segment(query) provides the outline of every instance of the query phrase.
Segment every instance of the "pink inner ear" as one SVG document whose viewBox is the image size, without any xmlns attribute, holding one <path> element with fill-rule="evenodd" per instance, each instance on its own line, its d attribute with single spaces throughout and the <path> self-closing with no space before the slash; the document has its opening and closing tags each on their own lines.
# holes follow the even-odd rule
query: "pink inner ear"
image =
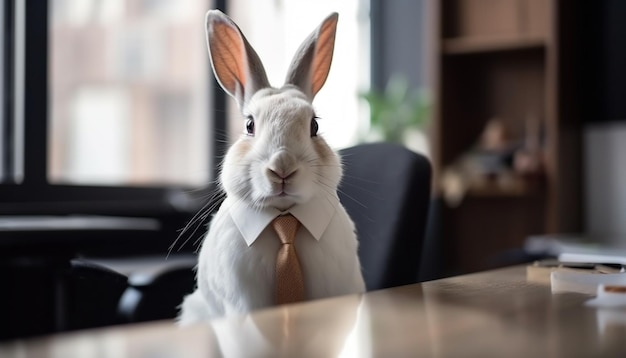
<svg viewBox="0 0 626 358">
<path fill-rule="evenodd" d="M 211 48 L 211 54 L 216 75 L 226 90 L 233 94 L 235 94 L 242 91 L 246 84 L 245 55 L 244 45 L 237 30 L 232 28 L 229 24 L 217 22 L 212 25 L 212 32 L 209 40 L 209 44 Z"/>
<path fill-rule="evenodd" d="M 336 21 L 326 21 L 320 29 L 315 50 L 316 51 L 312 65 L 311 82 L 312 92 L 314 96 L 321 88 L 326 81 L 332 60 L 335 37 Z"/>
</svg>

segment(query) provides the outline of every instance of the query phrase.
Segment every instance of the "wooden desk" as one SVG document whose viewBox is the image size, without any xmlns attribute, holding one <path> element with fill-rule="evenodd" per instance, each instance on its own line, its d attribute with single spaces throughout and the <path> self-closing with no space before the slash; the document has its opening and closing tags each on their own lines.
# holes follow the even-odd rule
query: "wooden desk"
<svg viewBox="0 0 626 358">
<path fill-rule="evenodd" d="M 348 357 L 391 357 L 414 356 L 439 357 L 626 357 L 626 311 L 605 311 L 583 306 L 589 296 L 574 293 L 552 295 L 549 286 L 526 282 L 524 267 L 515 267 L 374 292 L 261 311 L 246 316 L 215 320 L 206 324 L 180 329 L 170 322 L 163 322 L 81 332 L 0 344 L 0 357 L 205 357 L 227 355 L 231 356 Z"/>
</svg>

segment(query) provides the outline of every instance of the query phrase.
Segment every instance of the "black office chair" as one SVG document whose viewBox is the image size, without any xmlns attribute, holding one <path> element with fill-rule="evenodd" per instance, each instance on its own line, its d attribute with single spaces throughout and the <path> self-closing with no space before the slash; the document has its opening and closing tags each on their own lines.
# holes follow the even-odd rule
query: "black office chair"
<svg viewBox="0 0 626 358">
<path fill-rule="evenodd" d="M 83 260 L 51 255 L 47 257 L 24 257 L 4 260 L 0 260 L 0 280 L 2 284 L 3 294 L 0 300 L 2 304 L 2 320 L 0 320 L 0 340 L 26 337 L 72 330 L 118 324 L 123 322 L 117 313 L 118 302 L 127 285 L 126 276 L 94 263 Z"/>
<path fill-rule="evenodd" d="M 101 265 L 82 259 L 72 259 L 70 263 L 70 267 L 65 275 L 66 303 L 67 329 L 81 329 L 125 323 L 124 319 L 118 314 L 118 303 L 123 293 L 128 286 L 128 281 L 126 276 Z"/>
<path fill-rule="evenodd" d="M 342 150 L 341 154 L 344 164 L 344 178 L 340 186 L 339 198 L 356 224 L 360 244 L 359 253 L 367 289 L 372 290 L 417 282 L 419 264 L 430 198 L 431 166 L 426 158 L 398 145 L 386 143 L 360 145 Z M 120 305 L 122 315 L 133 322 L 167 317 L 172 315 L 173 306 L 164 310 L 162 302 L 181 302 L 184 295 L 193 290 L 194 278 L 193 265 L 189 263 L 187 268 L 178 265 L 167 270 L 159 270 L 157 276 L 150 278 L 141 273 L 141 284 L 132 284 L 136 280 L 130 275 L 130 285 Z"/>
<path fill-rule="evenodd" d="M 169 263 L 161 258 L 159 264 L 146 271 L 132 273 L 129 278 L 129 285 L 123 294 L 119 302 L 118 313 L 127 322 L 139 322 L 152 320 L 174 318 L 178 312 L 178 306 L 182 303 L 184 296 L 193 292 L 195 287 L 195 273 L 192 268 L 196 265 L 195 255 L 177 255 L 178 257 L 171 259 Z"/>
<path fill-rule="evenodd" d="M 340 151 L 344 165 L 344 177 L 339 189 L 339 198 L 355 223 L 360 246 L 359 251 L 365 281 L 368 290 L 374 290 L 417 282 L 420 261 L 430 199 L 431 169 L 430 163 L 424 156 L 415 153 L 399 145 L 387 143 L 375 143 L 354 146 Z"/>
</svg>

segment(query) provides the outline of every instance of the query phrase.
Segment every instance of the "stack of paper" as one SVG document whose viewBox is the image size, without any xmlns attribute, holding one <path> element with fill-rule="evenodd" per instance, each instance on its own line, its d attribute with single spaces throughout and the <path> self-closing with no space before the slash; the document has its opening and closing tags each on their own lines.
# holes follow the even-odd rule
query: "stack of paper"
<svg viewBox="0 0 626 358">
<path fill-rule="evenodd" d="M 527 277 L 530 281 L 550 283 L 552 293 L 569 292 L 576 292 L 593 295 L 598 292 L 599 287 L 616 286 L 626 286 L 626 239 L 623 246 L 601 244 L 602 240 L 590 238 L 580 235 L 540 235 L 530 237 L 526 240 L 525 249 L 528 253 L 548 255 L 558 258 L 554 260 L 545 260 L 537 262 L 527 268 Z M 610 240 L 615 243 L 620 240 Z"/>
<path fill-rule="evenodd" d="M 615 264 L 592 262 L 568 262 L 555 259 L 535 261 L 532 265 L 527 266 L 527 281 L 550 284 L 553 293 L 566 292 L 578 292 L 588 294 L 596 293 L 598 286 L 602 284 L 609 285 L 626 285 L 626 271 L 621 264 Z"/>
<path fill-rule="evenodd" d="M 615 273 L 611 274 L 597 273 L 591 273 L 568 271 L 558 271 L 558 270 L 551 273 L 551 287 L 552 293 L 569 292 L 577 292 L 591 295 L 596 294 L 600 285 L 621 286 L 626 285 L 626 273 Z"/>
</svg>

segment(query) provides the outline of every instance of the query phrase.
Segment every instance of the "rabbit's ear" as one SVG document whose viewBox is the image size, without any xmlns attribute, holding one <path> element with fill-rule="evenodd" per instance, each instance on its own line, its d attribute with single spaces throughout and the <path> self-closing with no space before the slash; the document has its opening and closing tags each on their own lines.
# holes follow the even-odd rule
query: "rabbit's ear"
<svg viewBox="0 0 626 358">
<path fill-rule="evenodd" d="M 288 72 L 286 83 L 294 85 L 304 92 L 311 101 L 326 81 L 331 65 L 334 46 L 336 29 L 338 18 L 338 13 L 332 13 L 314 30 L 302 44 L 296 53 L 293 59 Z"/>
<path fill-rule="evenodd" d="M 209 10 L 206 16 L 206 31 L 209 53 L 213 70 L 218 81 L 224 90 L 236 99 L 241 108 L 259 89 L 270 87 L 265 70 L 258 56 L 238 27 L 230 18 L 218 10 Z"/>
</svg>

